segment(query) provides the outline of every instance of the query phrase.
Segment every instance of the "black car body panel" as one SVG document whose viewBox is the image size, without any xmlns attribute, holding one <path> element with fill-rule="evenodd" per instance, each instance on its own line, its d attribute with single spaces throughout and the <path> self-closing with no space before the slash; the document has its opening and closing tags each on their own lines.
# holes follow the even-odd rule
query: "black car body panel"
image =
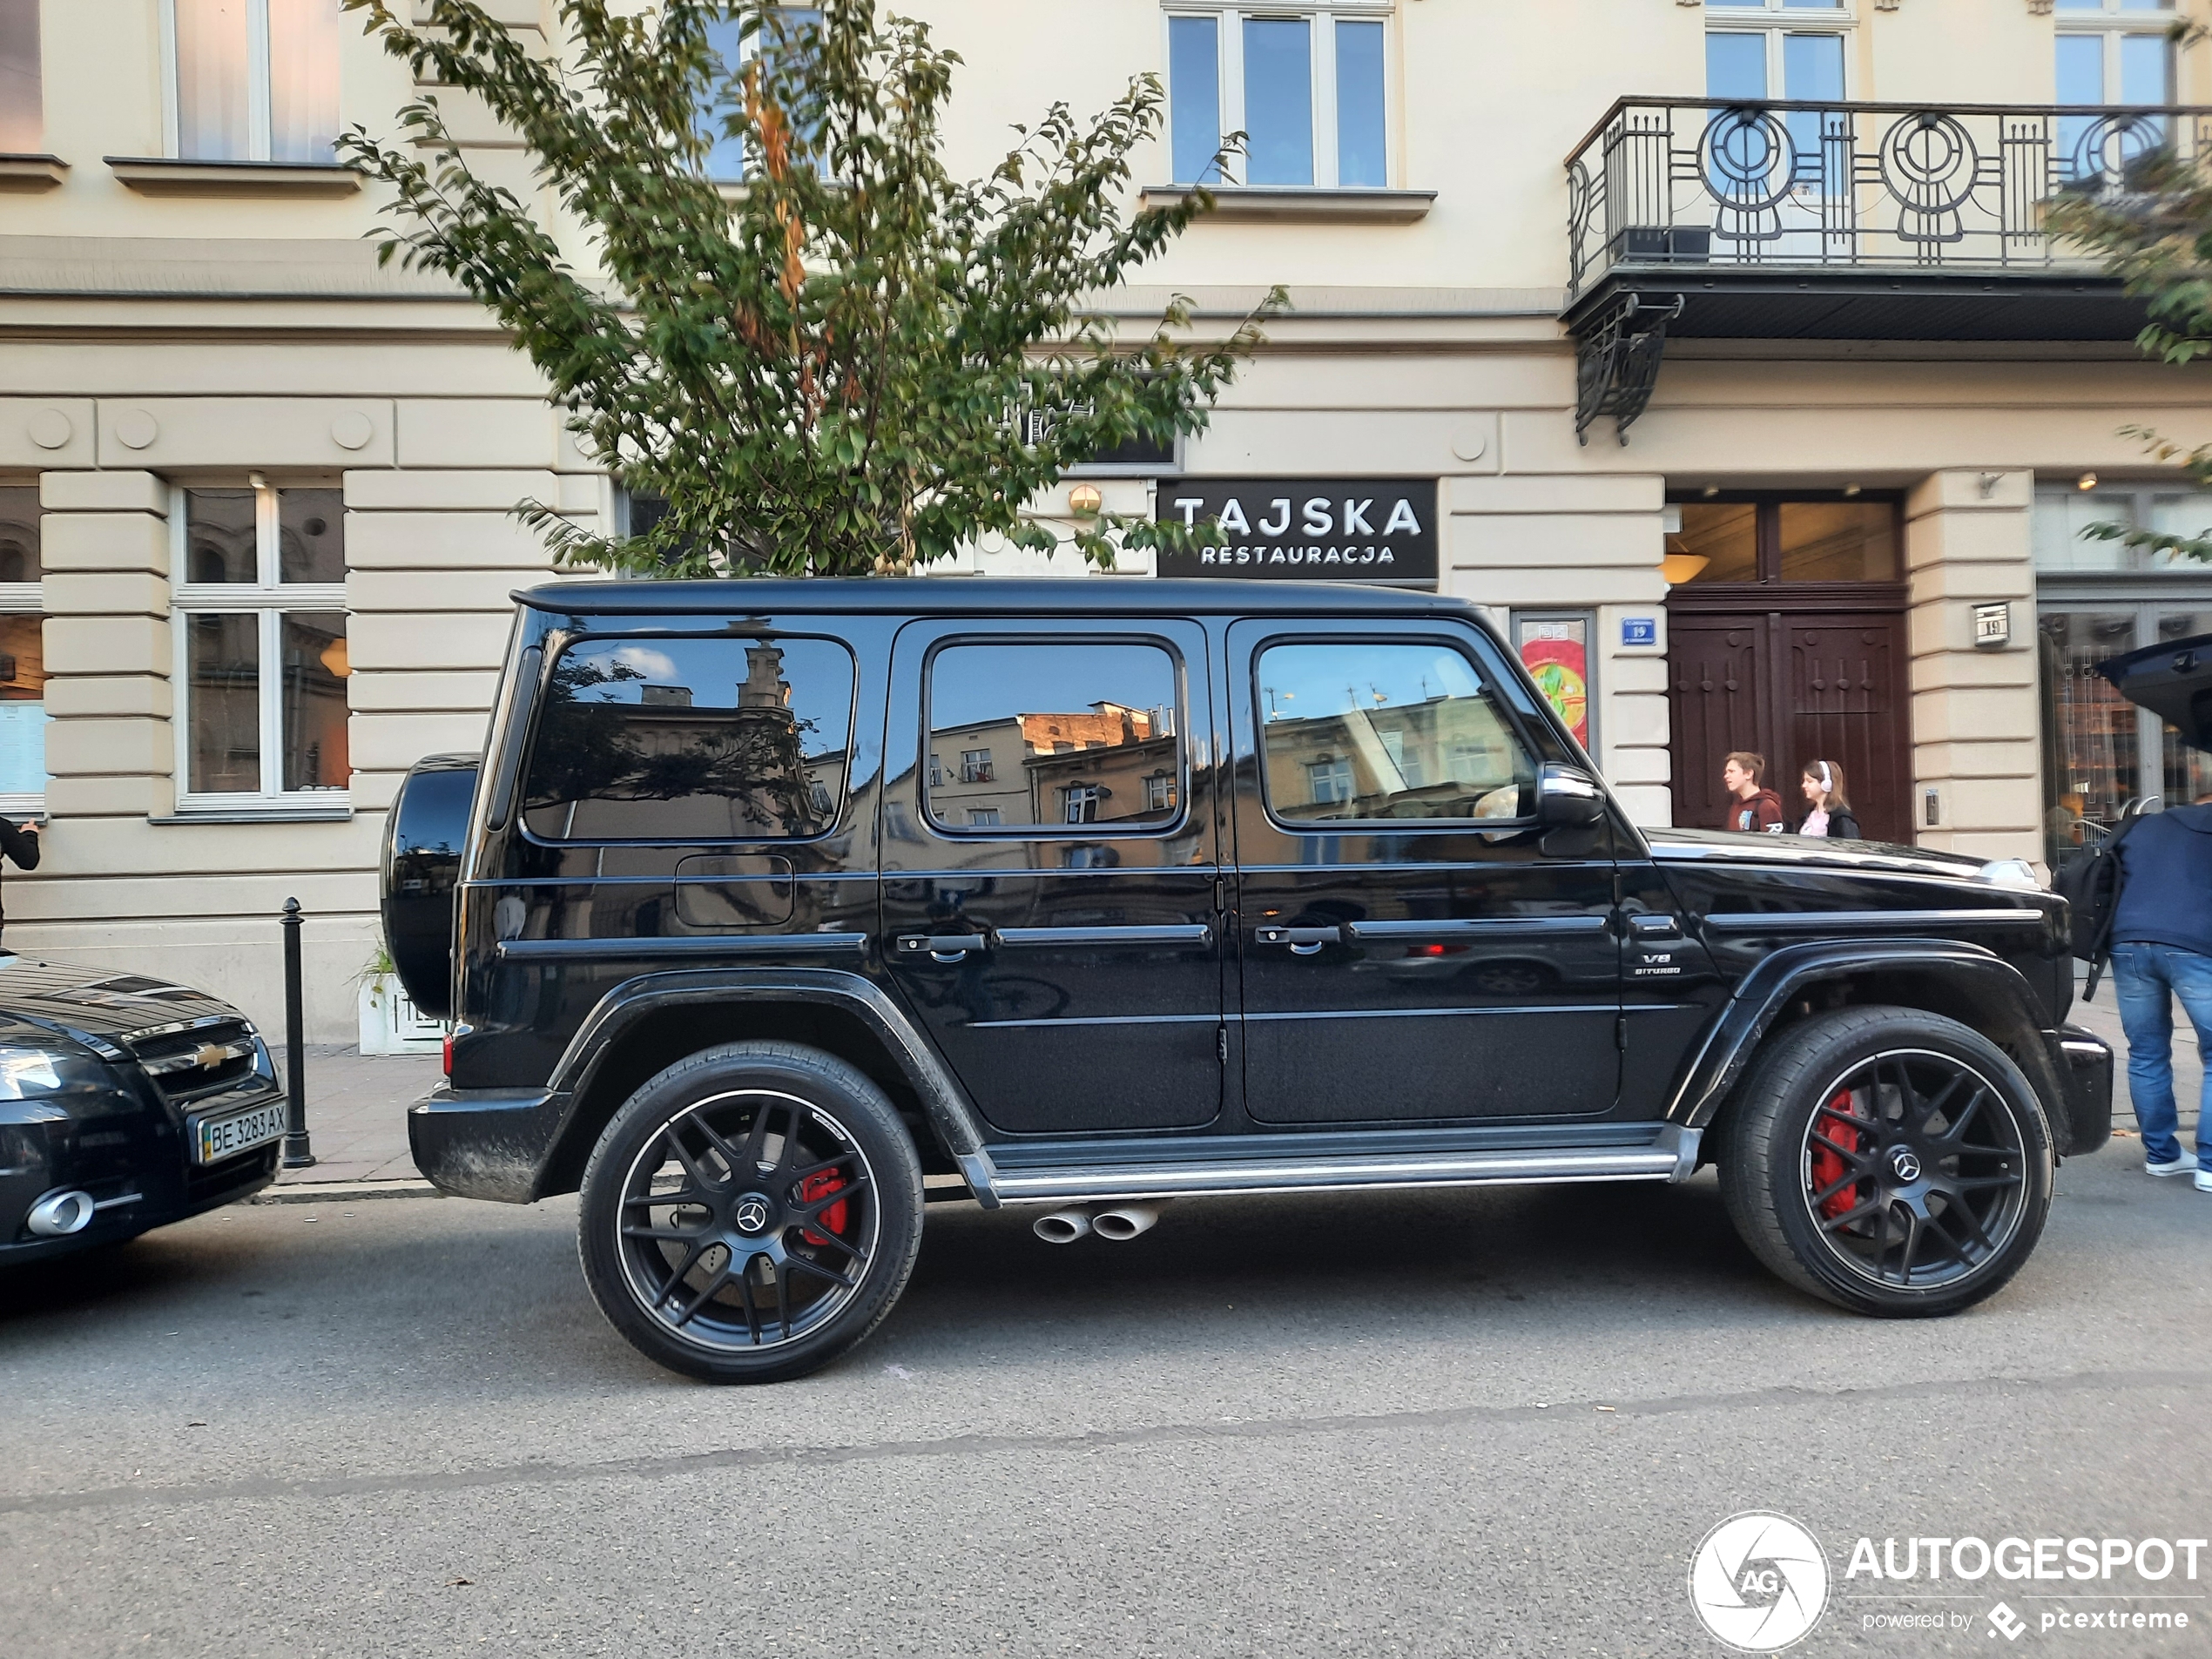
<svg viewBox="0 0 2212 1659">
<path fill-rule="evenodd" d="M 1608 799 L 1588 824 L 1547 816 L 1541 777 L 1441 819 L 1364 823 L 1278 801 L 1296 714 L 1260 665 L 1272 649 L 1433 649 L 1484 685 L 1498 741 L 1541 774 L 1589 764 L 1478 610 L 1440 596 L 1321 583 L 958 581 L 565 583 L 523 593 L 491 741 L 462 828 L 454 760 L 411 777 L 395 811 L 411 846 L 459 846 L 448 1083 L 409 1117 L 417 1164 L 446 1190 L 520 1203 L 576 1187 L 592 1144 L 619 1103 L 664 1065 L 716 1042 L 785 1036 L 834 1050 L 866 1069 L 905 1115 L 925 1158 L 986 1204 L 1086 1194 L 1507 1179 L 1679 1178 L 1765 1035 L 1809 1010 L 1898 998 L 1968 1021 L 2015 1056 L 2042 1095 L 2061 1153 L 2092 1150 L 2109 1130 L 2110 1054 L 2066 1024 L 2072 985 L 2062 900 L 1972 859 L 1869 844 L 1640 830 Z M 584 833 L 533 803 L 541 714 L 588 650 L 651 664 L 696 660 L 797 641 L 839 643 L 852 655 L 849 716 L 806 715 L 832 781 L 799 830 L 776 835 L 685 828 L 671 806 L 666 833 Z M 1082 815 L 1133 780 L 1054 785 L 1068 812 L 939 822 L 940 775 L 1015 788 L 933 711 L 934 661 L 952 644 L 1027 643 L 1156 650 L 1174 675 L 1172 718 L 1156 709 L 1096 763 L 1150 753 L 1153 818 L 1106 825 Z M 1032 804 L 1099 743 L 1024 752 Z M 656 669 L 668 725 L 732 711 Z M 1315 802 L 1335 801 L 1332 752 L 1318 741 L 1298 766 Z M 1380 740 L 1344 715 L 1336 748 Z M 409 818 L 426 776 L 443 804 Z"/>
<path fill-rule="evenodd" d="M 26 1261 L 122 1238 L 251 1195 L 274 1177 L 278 1149 L 273 1141 L 204 1165 L 193 1161 L 192 1138 L 194 1122 L 262 1109 L 282 1099 L 267 1049 L 244 1018 L 219 999 L 153 978 L 0 955 L 0 1047 L 48 1055 L 58 1085 L 0 1100 L 0 1264 Z M 38 1237 L 27 1219 L 42 1197 L 72 1191 L 85 1193 L 97 1207 L 88 1225 L 61 1237 Z"/>
</svg>

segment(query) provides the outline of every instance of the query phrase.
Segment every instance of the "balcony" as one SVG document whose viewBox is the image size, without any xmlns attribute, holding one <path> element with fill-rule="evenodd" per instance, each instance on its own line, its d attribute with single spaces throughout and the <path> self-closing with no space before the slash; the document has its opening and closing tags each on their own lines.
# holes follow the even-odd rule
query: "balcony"
<svg viewBox="0 0 2212 1659">
<path fill-rule="evenodd" d="M 1750 105 L 1645 98 L 1618 102 L 1568 158 L 1570 287 L 1563 320 L 1579 343 L 1578 435 L 1601 415 L 1612 415 L 1621 437 L 1648 401 L 1666 338 L 2025 341 L 2131 340 L 2144 324 L 2143 309 L 2096 266 L 2047 233 L 2045 208 L 2063 191 L 2121 192 L 2144 157 L 2176 152 L 2192 162 L 2212 151 L 2212 110 L 2195 107 L 1944 106 L 1778 101 Z"/>
</svg>

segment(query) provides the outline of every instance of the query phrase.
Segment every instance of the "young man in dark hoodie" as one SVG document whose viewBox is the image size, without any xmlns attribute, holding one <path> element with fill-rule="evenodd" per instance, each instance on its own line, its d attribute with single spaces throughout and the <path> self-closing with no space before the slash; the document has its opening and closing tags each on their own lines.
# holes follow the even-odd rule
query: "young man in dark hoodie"
<svg viewBox="0 0 2212 1659">
<path fill-rule="evenodd" d="M 1751 752 L 1735 752 L 1727 756 L 1723 772 L 1723 786 L 1733 800 L 1727 815 L 1726 826 L 1731 830 L 1747 833 L 1782 834 L 1785 823 L 1781 800 L 1775 792 L 1764 786 L 1764 757 Z"/>
<path fill-rule="evenodd" d="M 2196 1190 L 2212 1194 L 2212 1119 L 2202 1109 L 2212 1097 L 2212 1071 L 2207 1075 L 2193 1154 L 2180 1144 L 2171 1061 L 2172 1001 L 2177 996 L 2196 1034 L 2201 1052 L 2212 1054 L 2212 796 L 2195 805 L 2148 815 L 2134 825 L 2116 846 L 2121 883 L 2112 928 L 2114 983 L 2128 1046 L 2129 1092 L 2141 1130 L 2148 1173 L 2156 1177 L 2194 1173 Z"/>
</svg>

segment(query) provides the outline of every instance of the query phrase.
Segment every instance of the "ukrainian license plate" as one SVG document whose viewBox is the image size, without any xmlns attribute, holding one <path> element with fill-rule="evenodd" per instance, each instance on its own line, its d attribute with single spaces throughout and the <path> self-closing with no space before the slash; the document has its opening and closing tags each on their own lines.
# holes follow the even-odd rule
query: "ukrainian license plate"
<svg viewBox="0 0 2212 1659">
<path fill-rule="evenodd" d="M 286 1103 L 281 1100 L 228 1116 L 193 1118 L 193 1157 L 199 1164 L 211 1164 L 280 1138 L 285 1129 Z"/>
</svg>

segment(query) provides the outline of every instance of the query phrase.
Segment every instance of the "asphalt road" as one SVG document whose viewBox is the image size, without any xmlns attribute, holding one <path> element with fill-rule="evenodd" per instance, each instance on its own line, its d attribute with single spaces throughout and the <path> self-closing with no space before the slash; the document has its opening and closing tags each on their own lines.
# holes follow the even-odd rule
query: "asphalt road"
<svg viewBox="0 0 2212 1659">
<path fill-rule="evenodd" d="M 2065 1169 L 2046 1241 L 2019 1281 L 1991 1305 L 1946 1322 L 1878 1324 L 1812 1305 L 1769 1279 L 1732 1238 L 1714 1184 L 1184 1203 L 1136 1243 L 1043 1246 L 1019 1215 L 935 1208 L 914 1285 L 873 1339 L 824 1375 L 764 1390 L 716 1389 L 659 1372 L 602 1324 L 577 1272 L 571 1200 L 525 1211 L 432 1198 L 233 1209 L 158 1233 L 111 1255 L 0 1283 L 0 1654 L 32 1656 L 570 1654 L 804 1656 L 1717 1654 L 1689 1605 L 1685 1568 L 1703 1534 L 1734 1511 L 1771 1507 L 1811 1527 L 1835 1575 L 1829 1610 L 1797 1653 L 2201 1653 L 2212 1647 L 2211 1559 L 2196 1580 L 1885 1584 L 1844 1572 L 1858 1537 L 2202 1537 L 2212 1531 L 2211 1196 L 2143 1177 L 2133 1139 Z M 2188 1611 L 2188 1632 L 2042 1629 L 2047 1612 Z M 1943 1634 L 1865 1625 L 1899 1611 L 1959 1617 Z M 2030 1627 L 2009 1643 L 1985 1622 L 2000 1595 Z"/>
</svg>

